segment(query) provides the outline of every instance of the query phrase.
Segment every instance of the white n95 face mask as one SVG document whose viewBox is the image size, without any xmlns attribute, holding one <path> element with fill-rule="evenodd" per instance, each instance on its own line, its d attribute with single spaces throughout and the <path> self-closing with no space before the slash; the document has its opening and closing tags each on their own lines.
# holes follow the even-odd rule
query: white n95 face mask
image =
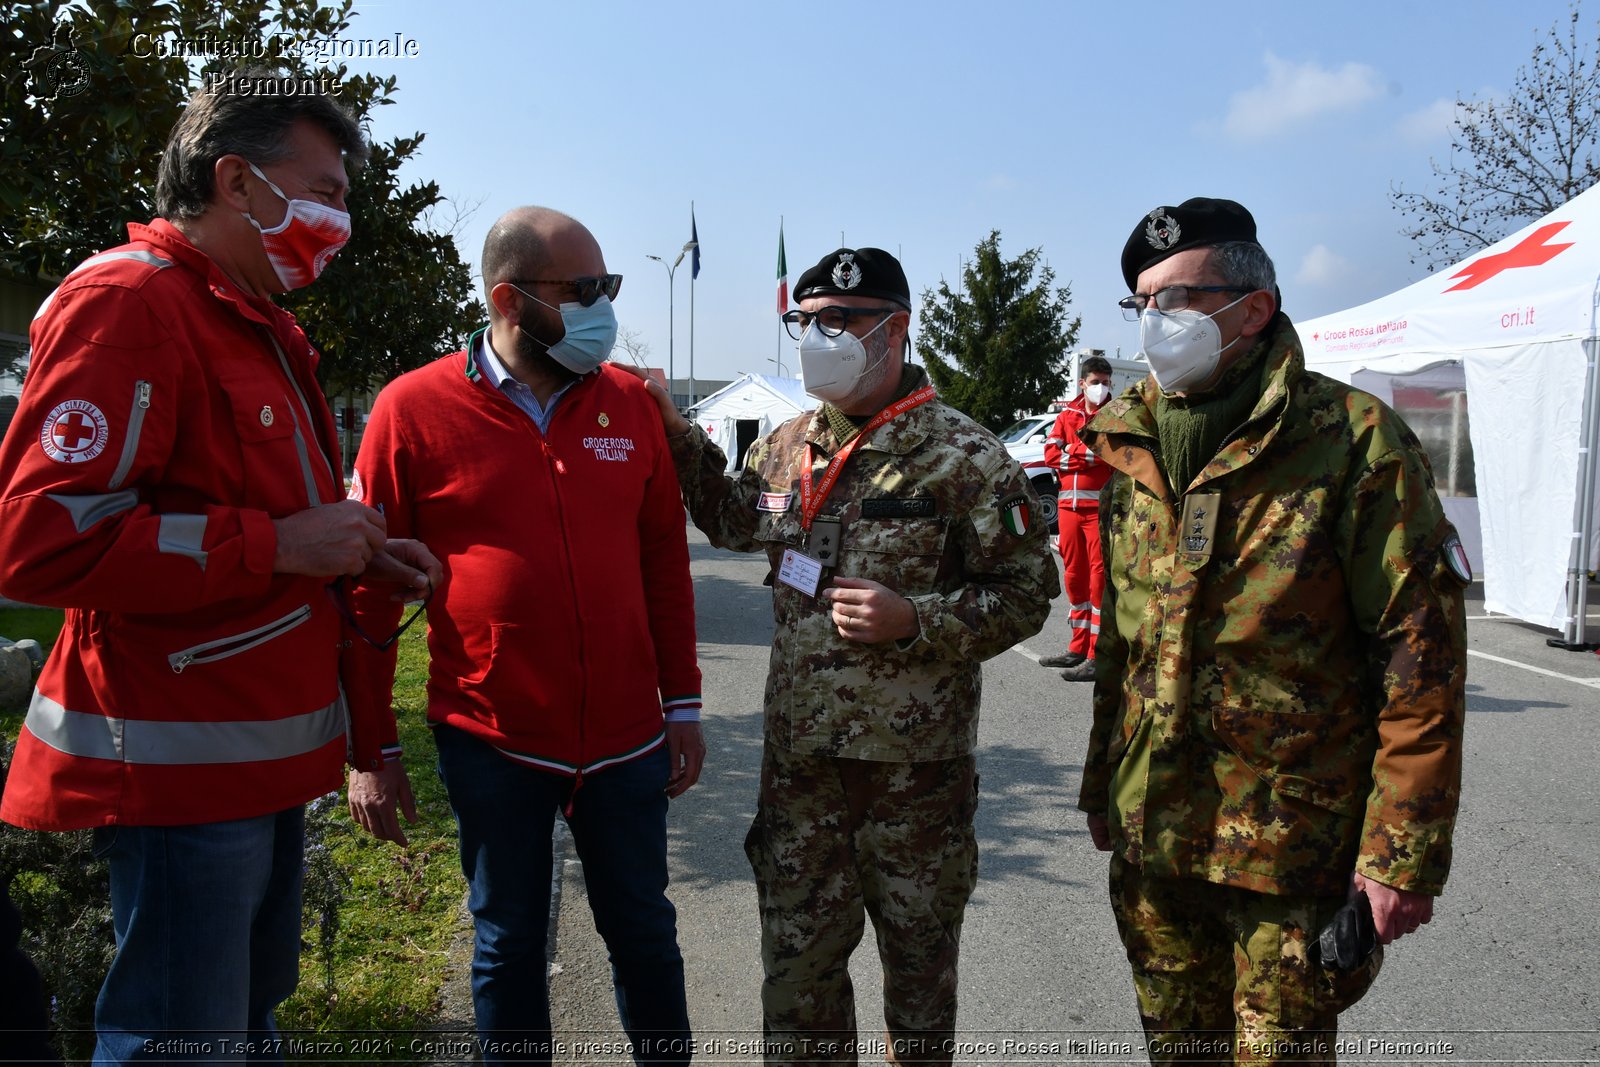
<svg viewBox="0 0 1600 1067">
<path fill-rule="evenodd" d="M 1237 342 L 1237 338 L 1227 346 L 1220 345 L 1220 328 L 1215 321 L 1215 315 L 1227 310 L 1248 297 L 1248 293 L 1210 315 L 1189 309 L 1175 312 L 1164 312 L 1154 308 L 1143 309 L 1139 319 L 1141 348 L 1161 389 L 1166 393 L 1181 392 L 1205 382 L 1214 374 L 1224 349 Z"/>
<path fill-rule="evenodd" d="M 1094 383 L 1085 387 L 1084 392 L 1090 404 L 1097 407 L 1105 403 L 1111 392 L 1110 386 L 1103 383 Z"/>
<path fill-rule="evenodd" d="M 827 337 L 814 321 L 802 336 L 797 346 L 804 390 L 809 394 L 827 402 L 838 403 L 850 397 L 869 370 L 868 359 L 863 340 L 845 330 L 835 337 Z M 893 316 L 887 316 L 864 336 L 870 336 Z"/>
</svg>

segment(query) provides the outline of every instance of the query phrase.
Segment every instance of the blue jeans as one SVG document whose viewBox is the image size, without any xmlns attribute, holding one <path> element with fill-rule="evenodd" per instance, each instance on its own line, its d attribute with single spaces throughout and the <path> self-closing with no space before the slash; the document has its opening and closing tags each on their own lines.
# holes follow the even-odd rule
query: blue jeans
<svg viewBox="0 0 1600 1067">
<path fill-rule="evenodd" d="M 180 1061 L 282 1063 L 272 1011 L 297 986 L 300 948 L 304 809 L 299 806 L 276 814 L 217 823 L 166 827 L 113 826 L 95 831 L 96 853 L 109 860 L 112 910 L 117 953 L 97 1000 L 95 1064 Z"/>
<path fill-rule="evenodd" d="M 667 897 L 666 831 L 668 758 L 665 746 L 636 759 L 586 775 L 574 796 L 572 778 L 516 763 L 483 742 L 449 726 L 435 728 L 440 769 L 458 823 L 461 865 L 470 887 L 468 902 L 476 930 L 472 985 L 477 1028 L 487 1063 L 551 1061 L 546 951 L 552 874 L 552 834 L 556 812 L 573 800 L 568 822 L 582 866 L 595 925 L 608 947 L 619 1014 L 639 1064 L 687 1064 L 690 1038 L 682 958 L 677 944 L 675 911 Z"/>
</svg>

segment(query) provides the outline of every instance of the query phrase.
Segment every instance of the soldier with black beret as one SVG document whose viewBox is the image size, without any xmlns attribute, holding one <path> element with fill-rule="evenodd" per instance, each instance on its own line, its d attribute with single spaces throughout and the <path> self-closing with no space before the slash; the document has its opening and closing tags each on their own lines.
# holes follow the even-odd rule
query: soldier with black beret
<svg viewBox="0 0 1600 1067">
<path fill-rule="evenodd" d="M 1079 801 L 1096 847 L 1110 852 L 1111 903 L 1130 962 L 1153 1061 L 1333 1062 L 1337 1014 L 1366 993 L 1388 944 L 1428 922 L 1448 874 L 1460 783 L 1465 665 L 1464 588 L 1470 579 L 1459 539 L 1441 510 L 1425 451 L 1399 417 L 1376 398 L 1306 369 L 1295 328 L 1281 310 L 1274 271 L 1249 211 L 1232 200 L 1197 198 L 1146 212 L 1125 243 L 1120 266 L 1132 295 L 1120 301 L 1152 369 L 1143 385 L 1103 405 L 1080 436 L 1115 471 L 1100 498 L 1105 582 L 1092 727 Z M 1324 955 L 1318 936 L 1352 899 L 1372 911 L 1374 952 Z"/>
<path fill-rule="evenodd" d="M 757 813 L 744 843 L 756 880 L 762 928 L 763 1008 L 768 1063 L 855 1062 L 856 1018 L 847 965 L 871 915 L 884 971 L 885 1018 L 893 1063 L 950 1064 L 956 1015 L 956 963 L 962 917 L 976 878 L 976 745 L 982 661 L 1039 631 L 1061 586 L 1023 471 L 991 433 L 938 400 L 923 368 L 908 363 L 911 292 L 896 257 L 876 248 L 840 248 L 801 275 L 786 323 L 797 343 L 804 386 L 823 403 L 753 444 L 738 476 L 725 476 L 726 456 L 657 391 L 683 494 L 694 522 L 717 546 L 768 554 L 776 627 L 766 693 L 763 763 Z"/>
</svg>

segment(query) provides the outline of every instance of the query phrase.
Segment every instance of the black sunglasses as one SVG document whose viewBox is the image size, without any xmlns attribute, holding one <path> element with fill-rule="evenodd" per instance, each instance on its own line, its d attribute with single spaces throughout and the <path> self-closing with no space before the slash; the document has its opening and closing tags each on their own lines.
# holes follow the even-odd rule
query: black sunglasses
<svg viewBox="0 0 1600 1067">
<path fill-rule="evenodd" d="M 513 279 L 509 282 L 514 285 L 536 285 L 541 284 L 561 286 L 574 290 L 581 306 L 588 307 L 593 305 L 602 294 L 614 302 L 619 294 L 623 276 L 619 274 L 606 274 L 598 276 L 582 276 L 572 279 L 555 280 L 547 279 Z"/>
<path fill-rule="evenodd" d="M 423 613 L 431 601 L 434 585 L 430 584 L 420 603 L 411 614 L 388 638 L 380 642 L 371 637 L 358 622 L 348 600 L 348 576 L 341 576 L 328 587 L 332 598 L 342 617 L 365 642 L 378 651 L 385 651 L 392 647 Z"/>
</svg>

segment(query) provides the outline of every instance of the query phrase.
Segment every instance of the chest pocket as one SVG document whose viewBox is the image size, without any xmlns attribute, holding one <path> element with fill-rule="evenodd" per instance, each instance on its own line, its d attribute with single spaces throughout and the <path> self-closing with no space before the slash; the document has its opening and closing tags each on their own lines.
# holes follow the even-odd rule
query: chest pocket
<svg viewBox="0 0 1600 1067">
<path fill-rule="evenodd" d="M 906 597 L 936 592 L 947 532 L 945 521 L 940 518 L 857 519 L 848 524 L 843 537 L 839 574 L 878 581 Z"/>
<path fill-rule="evenodd" d="M 804 539 L 799 515 L 794 509 L 783 512 L 760 512 L 756 523 L 755 537 L 770 549 L 775 549 L 781 552 L 783 548 L 802 545 Z"/>
<path fill-rule="evenodd" d="M 232 418 L 232 430 L 239 444 L 246 501 L 274 515 L 281 515 L 304 508 L 313 502 L 310 486 L 306 485 L 306 464 L 297 445 L 294 413 L 284 389 L 272 381 L 249 375 L 219 377 L 219 383 L 227 398 Z"/>
</svg>

